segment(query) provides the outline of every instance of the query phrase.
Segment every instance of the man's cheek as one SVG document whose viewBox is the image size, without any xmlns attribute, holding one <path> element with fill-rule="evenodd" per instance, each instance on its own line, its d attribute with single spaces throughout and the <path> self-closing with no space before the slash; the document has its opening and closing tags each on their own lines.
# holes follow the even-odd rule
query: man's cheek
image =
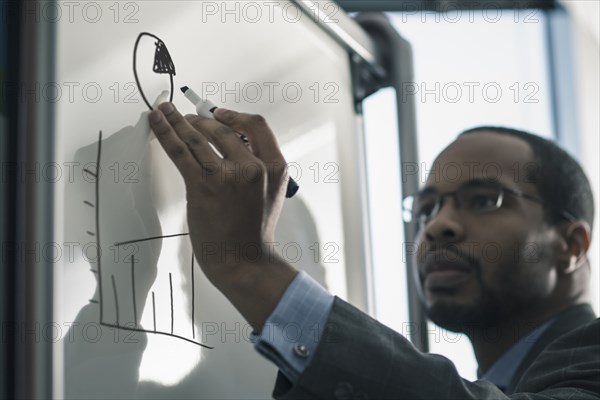
<svg viewBox="0 0 600 400">
<path fill-rule="evenodd" d="M 484 263 L 492 266 L 502 262 L 503 258 L 507 255 L 504 247 L 500 245 L 500 243 L 493 241 L 488 241 L 490 242 L 481 243 L 476 250 L 478 254 L 475 256 Z"/>
</svg>

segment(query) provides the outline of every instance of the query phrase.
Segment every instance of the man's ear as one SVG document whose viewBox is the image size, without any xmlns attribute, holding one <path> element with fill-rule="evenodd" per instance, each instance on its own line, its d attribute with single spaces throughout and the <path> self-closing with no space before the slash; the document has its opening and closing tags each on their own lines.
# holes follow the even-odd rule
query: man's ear
<svg viewBox="0 0 600 400">
<path fill-rule="evenodd" d="M 588 223 L 584 221 L 578 221 L 566 224 L 563 228 L 559 230 L 562 238 L 562 245 L 559 252 L 558 272 L 562 274 L 570 274 L 582 267 L 587 263 L 587 252 L 590 245 L 591 238 L 590 227 Z"/>
</svg>

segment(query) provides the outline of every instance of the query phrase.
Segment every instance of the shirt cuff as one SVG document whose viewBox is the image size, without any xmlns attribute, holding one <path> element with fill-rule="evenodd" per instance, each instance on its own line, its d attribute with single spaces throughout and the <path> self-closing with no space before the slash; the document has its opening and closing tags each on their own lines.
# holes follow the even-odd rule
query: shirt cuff
<svg viewBox="0 0 600 400">
<path fill-rule="evenodd" d="M 282 373 L 294 384 L 310 362 L 319 343 L 335 297 L 329 293 L 307 274 L 300 270 L 289 286 L 273 312 L 269 317 L 259 335 L 252 334 L 252 339 L 255 343 L 255 349 L 266 358 L 275 363 Z"/>
</svg>

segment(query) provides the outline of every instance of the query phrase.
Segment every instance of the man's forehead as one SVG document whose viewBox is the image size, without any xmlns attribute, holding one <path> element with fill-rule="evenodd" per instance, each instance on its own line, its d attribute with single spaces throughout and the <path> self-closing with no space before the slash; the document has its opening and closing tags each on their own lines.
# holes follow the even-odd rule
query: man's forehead
<svg viewBox="0 0 600 400">
<path fill-rule="evenodd" d="M 436 159 L 428 174 L 426 186 L 434 186 L 443 191 L 448 190 L 457 185 L 475 179 L 484 179 L 508 184 L 512 186 L 523 187 L 530 183 L 530 175 L 538 167 L 533 161 L 533 152 L 528 143 L 517 137 L 482 131 L 461 136 L 447 147 Z"/>
</svg>

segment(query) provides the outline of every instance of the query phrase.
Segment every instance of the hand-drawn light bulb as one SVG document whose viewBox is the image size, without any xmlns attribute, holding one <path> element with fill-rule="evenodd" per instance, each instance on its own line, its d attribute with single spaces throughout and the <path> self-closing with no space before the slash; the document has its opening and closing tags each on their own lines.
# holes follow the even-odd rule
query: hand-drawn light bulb
<svg viewBox="0 0 600 400">
<path fill-rule="evenodd" d="M 136 83 L 142 98 L 150 110 L 154 110 L 148 101 L 141 87 L 137 72 L 137 51 L 140 40 L 144 36 L 148 36 L 156 39 L 155 46 L 155 51 L 153 67 L 153 72 L 160 74 L 169 74 L 170 80 L 170 90 L 169 101 L 172 102 L 174 85 L 173 78 L 176 75 L 175 66 L 168 50 L 164 42 L 155 35 L 147 32 L 143 32 L 139 34 L 135 43 L 133 54 L 133 70 Z"/>
</svg>

